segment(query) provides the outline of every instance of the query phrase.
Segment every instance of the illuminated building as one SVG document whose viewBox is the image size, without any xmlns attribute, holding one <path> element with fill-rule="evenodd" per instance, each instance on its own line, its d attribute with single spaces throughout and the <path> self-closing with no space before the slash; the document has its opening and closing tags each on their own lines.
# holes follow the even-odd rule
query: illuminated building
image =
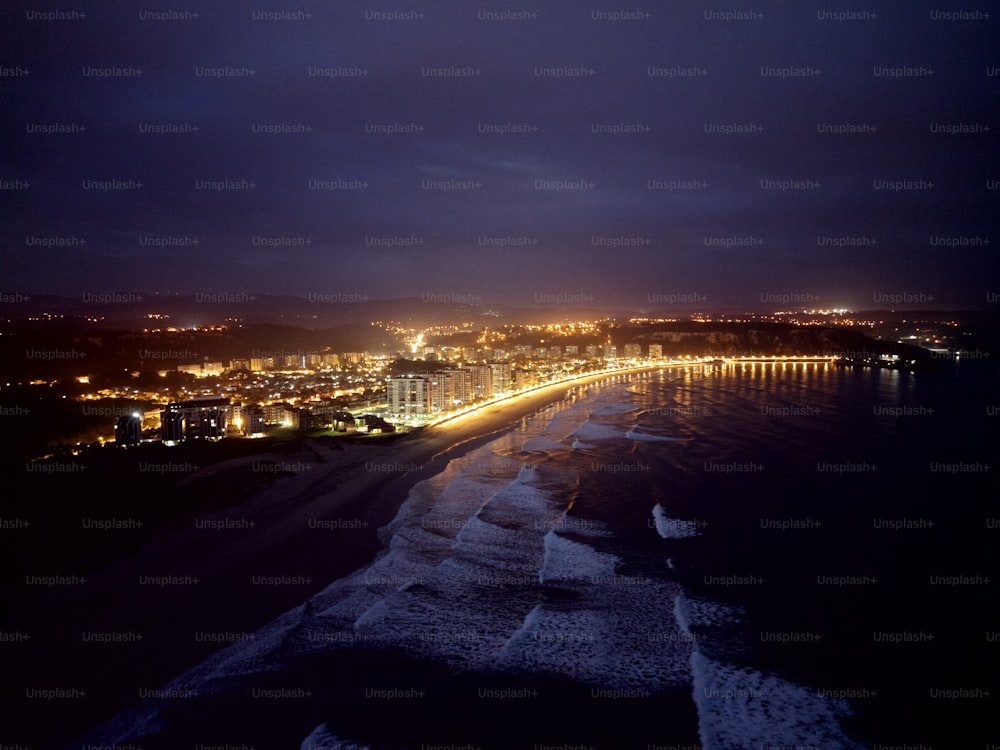
<svg viewBox="0 0 1000 750">
<path fill-rule="evenodd" d="M 462 368 L 460 369 L 451 371 L 451 376 L 453 395 L 453 401 L 464 404 L 470 403 L 473 399 L 473 381 L 472 374 L 469 368 Z"/>
<path fill-rule="evenodd" d="M 447 411 L 454 405 L 456 400 L 454 371 L 440 370 L 428 376 L 430 383 L 430 412 Z"/>
<path fill-rule="evenodd" d="M 650 359 L 658 359 L 662 358 L 662 344 L 655 343 L 649 345 L 649 351 L 648 355 Z"/>
<path fill-rule="evenodd" d="M 222 362 L 206 362 L 194 364 L 178 365 L 176 371 L 194 375 L 197 377 L 219 376 L 224 372 L 225 368 Z"/>
<path fill-rule="evenodd" d="M 255 437 L 263 435 L 265 426 L 264 411 L 262 407 L 255 405 L 244 407 L 241 418 L 242 434 L 249 437 Z"/>
<path fill-rule="evenodd" d="M 438 370 L 430 377 L 432 389 L 432 411 L 448 411 L 458 404 L 470 403 L 473 398 L 473 376 L 470 368 Z"/>
<path fill-rule="evenodd" d="M 489 365 L 471 365 L 466 368 L 470 372 L 472 395 L 473 400 L 484 399 L 492 397 L 493 393 L 493 371 Z"/>
<path fill-rule="evenodd" d="M 531 387 L 537 384 L 537 376 L 533 371 L 517 370 L 513 372 L 514 380 L 514 386 L 516 390 L 520 390 Z"/>
<path fill-rule="evenodd" d="M 494 362 L 489 364 L 492 374 L 492 395 L 498 395 L 508 393 L 511 389 L 512 375 L 511 370 L 511 366 L 509 362 Z"/>
<path fill-rule="evenodd" d="M 433 407 L 433 381 L 427 376 L 409 374 L 402 376 L 389 378 L 387 384 L 387 394 L 390 413 L 399 415 L 416 416 L 429 414 Z"/>
<path fill-rule="evenodd" d="M 285 417 L 285 411 L 289 406 L 284 403 L 278 403 L 274 404 L 266 404 L 261 407 L 264 415 L 264 420 L 265 424 L 279 424 L 283 422 Z"/>
</svg>

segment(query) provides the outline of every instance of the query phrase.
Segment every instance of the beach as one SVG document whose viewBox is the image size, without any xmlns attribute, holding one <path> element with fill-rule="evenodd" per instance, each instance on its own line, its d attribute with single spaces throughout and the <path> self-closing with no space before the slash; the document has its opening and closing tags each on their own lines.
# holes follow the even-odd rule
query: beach
<svg viewBox="0 0 1000 750">
<path fill-rule="evenodd" d="M 226 646 L 244 638 L 337 579 L 371 562 L 383 548 L 377 530 L 391 521 L 414 484 L 439 472 L 448 461 L 483 443 L 575 388 L 616 375 L 601 374 L 541 388 L 488 406 L 470 415 L 421 429 L 385 445 L 351 445 L 342 450 L 307 443 L 310 455 L 290 459 L 293 476 L 282 478 L 242 504 L 198 519 L 194 526 L 178 530 L 146 546 L 137 557 L 119 561 L 89 576 L 79 585 L 54 588 L 5 614 L 4 630 L 29 633 L 31 638 L 10 651 L 12 683 L 80 692 L 60 701 L 40 701 L 19 695 L 20 731 L 10 739 L 36 747 L 61 747 L 139 702 L 141 698 Z"/>
<path fill-rule="evenodd" d="M 979 578 L 945 574 L 988 569 L 985 478 L 934 471 L 958 442 L 971 465 L 988 462 L 989 446 L 955 427 L 978 406 L 983 428 L 992 419 L 977 402 L 996 368 L 923 380 L 928 406 L 944 419 L 904 422 L 872 411 L 912 384 L 910 375 L 846 371 L 821 362 L 760 367 L 703 367 L 612 375 L 591 387 L 577 380 L 406 436 L 346 446 L 324 439 L 262 444 L 259 452 L 202 469 L 205 489 L 239 473 L 246 461 L 285 464 L 279 479 L 254 473 L 260 492 L 155 543 L 76 587 L 53 588 L 6 620 L 2 629 L 17 691 L 34 686 L 53 697 L 13 701 L 23 747 L 107 747 L 404 748 L 442 746 L 525 749 L 542 745 L 612 748 L 661 746 L 857 748 L 899 741 L 950 746 L 944 727 L 976 724 L 983 703 L 944 701 L 932 691 L 956 676 L 979 685 L 986 644 L 957 672 L 952 645 L 990 626 L 980 615 L 989 595 Z M 925 473 L 926 496 L 897 492 L 900 474 Z M 902 587 L 928 586 L 934 609 L 895 594 Z M 980 529 L 973 546 L 949 533 L 953 528 Z M 955 393 L 966 394 L 962 409 L 946 414 Z M 940 504 L 957 486 L 966 503 Z M 32 634 L 30 642 L 9 642 L 18 631 Z"/>
</svg>

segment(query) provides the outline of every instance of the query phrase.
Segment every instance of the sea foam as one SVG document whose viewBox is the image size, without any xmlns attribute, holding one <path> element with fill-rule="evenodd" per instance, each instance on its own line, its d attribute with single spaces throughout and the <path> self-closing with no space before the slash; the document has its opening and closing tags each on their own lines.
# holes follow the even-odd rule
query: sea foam
<svg viewBox="0 0 1000 750">
<path fill-rule="evenodd" d="M 325 724 L 317 727 L 301 744 L 300 750 L 371 750 L 370 746 L 366 744 L 362 744 L 343 739 L 332 734 Z"/>
<path fill-rule="evenodd" d="M 682 594 L 674 600 L 674 616 L 685 639 L 695 644 L 690 656 L 693 698 L 698 710 L 700 739 L 705 750 L 739 747 L 812 747 L 837 750 L 860 750 L 863 745 L 852 742 L 841 729 L 838 718 L 850 714 L 845 702 L 824 697 L 816 689 L 797 684 L 772 673 L 705 656 L 703 647 L 712 640 L 712 632 L 731 628 L 744 619 L 740 608 Z"/>
<path fill-rule="evenodd" d="M 626 432 L 624 436 L 632 440 L 652 442 L 689 442 L 690 438 L 673 437 L 646 431 L 640 425 L 634 425 L 631 429 Z"/>
<path fill-rule="evenodd" d="M 665 539 L 677 539 L 699 535 L 694 521 L 686 521 L 668 517 L 662 505 L 658 504 L 653 507 L 652 512 L 654 519 L 656 529 L 660 536 Z"/>
</svg>

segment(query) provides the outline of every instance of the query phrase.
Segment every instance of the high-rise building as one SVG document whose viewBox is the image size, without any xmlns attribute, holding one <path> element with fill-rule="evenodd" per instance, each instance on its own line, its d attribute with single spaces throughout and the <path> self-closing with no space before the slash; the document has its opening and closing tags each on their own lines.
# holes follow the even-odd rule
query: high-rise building
<svg viewBox="0 0 1000 750">
<path fill-rule="evenodd" d="M 508 393 L 511 389 L 512 379 L 511 370 L 511 366 L 509 362 L 491 362 L 489 365 L 492 375 L 492 385 L 493 395 L 499 395 Z"/>
<path fill-rule="evenodd" d="M 537 384 L 537 377 L 535 371 L 522 370 L 518 369 L 513 372 L 515 389 L 520 390 L 531 387 Z"/>
<path fill-rule="evenodd" d="M 222 408 L 212 407 L 200 409 L 198 413 L 198 433 L 200 437 L 211 440 L 220 440 L 225 436 L 226 426 L 226 410 Z"/>
<path fill-rule="evenodd" d="M 123 415 L 118 418 L 115 428 L 115 438 L 116 444 L 123 446 L 132 446 L 137 445 L 141 442 L 142 434 L 142 415 L 137 413 L 129 415 Z"/>
<path fill-rule="evenodd" d="M 390 414 L 406 416 L 421 416 L 431 413 L 433 406 L 433 386 L 431 378 L 421 375 L 410 374 L 401 376 L 389 378 L 387 384 L 387 395 Z"/>
<path fill-rule="evenodd" d="M 430 412 L 447 411 L 459 406 L 471 403 L 475 400 L 488 397 L 492 394 L 491 383 L 492 370 L 488 365 L 472 365 L 462 368 L 437 370 L 433 373 L 422 376 L 428 380 L 430 391 Z"/>
<path fill-rule="evenodd" d="M 624 346 L 623 356 L 627 359 L 639 359 L 642 355 L 642 349 L 641 344 L 635 343 L 626 343 Z"/>
<path fill-rule="evenodd" d="M 658 359 L 662 358 L 662 344 L 657 343 L 653 343 L 649 345 L 649 351 L 648 355 L 650 359 Z"/>
<path fill-rule="evenodd" d="M 430 383 L 430 412 L 448 411 L 455 405 L 455 390 L 454 371 L 440 370 L 427 376 Z"/>
<path fill-rule="evenodd" d="M 165 445 L 175 445 L 181 442 L 184 438 L 184 415 L 180 404 L 168 404 L 166 408 L 162 411 L 160 416 L 161 422 L 161 439 Z"/>
<path fill-rule="evenodd" d="M 470 372 L 472 396 L 472 400 L 487 399 L 493 397 L 493 383 L 492 379 L 493 371 L 489 365 L 470 365 L 466 369 Z"/>
<path fill-rule="evenodd" d="M 258 437 L 264 434 L 265 421 L 263 408 L 258 405 L 245 406 L 242 412 L 242 434 L 248 437 Z"/>
<path fill-rule="evenodd" d="M 453 392 L 453 399 L 456 405 L 461 404 L 469 404 L 473 399 L 472 374 L 468 368 L 462 368 L 451 371 L 451 376 Z"/>
<path fill-rule="evenodd" d="M 592 359 L 597 358 L 598 354 L 598 349 L 597 345 L 591 344 L 585 346 L 585 356 Z"/>
</svg>

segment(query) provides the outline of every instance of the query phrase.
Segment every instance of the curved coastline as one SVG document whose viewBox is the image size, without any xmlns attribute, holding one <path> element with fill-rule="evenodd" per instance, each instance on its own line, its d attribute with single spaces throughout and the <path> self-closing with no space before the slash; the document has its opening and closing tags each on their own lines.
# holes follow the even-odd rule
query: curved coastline
<svg viewBox="0 0 1000 750">
<path fill-rule="evenodd" d="M 227 608 L 228 617 L 245 618 L 234 620 L 231 628 L 251 632 L 277 620 L 330 583 L 369 565 L 386 549 L 376 533 L 393 519 L 415 484 L 439 473 L 450 462 L 514 429 L 520 420 L 566 398 L 574 389 L 600 382 L 632 378 L 639 373 L 708 364 L 702 361 L 649 365 L 593 374 L 537 388 L 528 393 L 493 402 L 466 415 L 421 428 L 389 444 L 368 447 L 363 468 L 360 459 L 346 461 L 309 481 L 299 492 L 282 497 L 281 516 L 269 530 L 267 547 L 260 547 L 249 535 L 228 545 L 223 555 L 227 561 L 240 561 L 219 582 L 244 580 L 246 569 L 262 559 L 280 560 L 285 568 L 280 572 L 292 576 L 308 572 L 315 587 L 289 587 L 287 592 L 272 591 L 251 610 Z M 363 529 L 350 524 L 340 527 L 351 532 L 322 536 L 299 533 L 309 517 L 365 520 Z M 219 645 L 180 671 L 175 660 L 171 671 L 165 671 L 158 685 L 214 660 L 212 653 L 221 650 Z M 324 539 L 338 544 L 334 555 Z"/>
<path fill-rule="evenodd" d="M 34 721 L 57 746 L 94 731 L 112 718 L 138 705 L 142 690 L 155 690 L 231 643 L 195 637 L 198 633 L 253 633 L 332 582 L 373 562 L 383 548 L 376 531 L 393 519 L 414 484 L 441 471 L 449 461 L 503 434 L 520 420 L 564 399 L 571 389 L 614 378 L 693 363 L 657 364 L 597 373 L 542 386 L 483 406 L 470 413 L 418 429 L 388 444 L 351 446 L 342 451 L 328 451 L 313 470 L 282 480 L 238 506 L 204 517 L 218 521 L 236 518 L 254 527 L 210 533 L 201 527 L 179 530 L 148 545 L 137 558 L 122 560 L 87 577 L 86 590 L 53 590 L 12 614 L 17 621 L 30 622 L 37 641 L 49 643 L 42 656 L 28 648 L 13 669 L 42 675 L 52 682 L 86 685 L 88 707 L 77 715 L 62 714 L 59 728 L 52 725 L 45 706 L 28 706 Z M 128 651 L 81 647 L 78 632 L 107 630 L 110 622 L 118 629 L 143 634 L 141 659 Z M 198 585 L 142 586 L 135 582 L 143 575 L 196 577 Z M 304 584 L 265 587 L 253 581 L 284 576 Z"/>
</svg>

